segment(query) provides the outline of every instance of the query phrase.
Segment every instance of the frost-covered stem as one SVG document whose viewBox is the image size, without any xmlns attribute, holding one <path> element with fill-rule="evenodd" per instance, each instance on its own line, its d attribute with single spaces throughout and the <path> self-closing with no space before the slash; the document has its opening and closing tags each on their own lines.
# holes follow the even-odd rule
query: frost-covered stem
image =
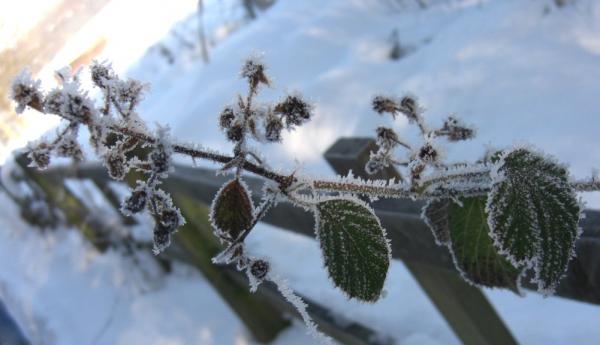
<svg viewBox="0 0 600 345">
<path fill-rule="evenodd" d="M 451 184 L 453 180 L 471 179 L 484 178 L 489 177 L 490 172 L 489 168 L 485 168 L 480 171 L 461 171 L 459 170 L 455 172 L 453 171 L 448 171 L 441 175 L 430 178 L 425 178 L 421 180 L 420 187 L 424 189 L 432 185 L 443 183 L 447 183 Z"/>
<path fill-rule="evenodd" d="M 263 201 L 259 207 L 258 208 L 258 212 L 255 213 L 254 219 L 252 223 L 248 229 L 234 242 L 236 243 L 243 243 L 246 238 L 254 228 L 259 221 L 265 216 L 266 212 L 270 209 L 273 204 L 274 199 L 271 197 Z"/>
<path fill-rule="evenodd" d="M 309 334 L 318 340 L 322 344 L 333 345 L 333 340 L 319 331 L 316 324 L 307 311 L 307 304 L 288 286 L 287 282 L 278 276 L 271 274 L 269 274 L 266 278 L 275 284 L 280 293 L 283 295 L 286 300 L 294 306 L 302 318 L 308 330 Z"/>
<path fill-rule="evenodd" d="M 396 159 L 390 158 L 389 159 L 390 163 L 397 166 L 405 166 L 405 167 L 409 165 L 410 163 L 409 161 L 403 160 L 401 161 Z"/>
<path fill-rule="evenodd" d="M 404 187 L 382 186 L 377 186 L 373 184 L 364 184 L 352 182 L 324 181 L 326 180 L 314 180 L 313 185 L 314 189 L 333 192 L 345 192 L 371 196 L 393 198 L 409 198 L 413 196 L 413 193 L 408 188 Z"/>
<path fill-rule="evenodd" d="M 411 151 L 413 150 L 412 146 L 406 142 L 403 141 L 398 138 L 394 138 L 393 141 L 399 145 Z"/>
<path fill-rule="evenodd" d="M 109 114 L 110 110 L 110 86 L 107 86 L 105 91 L 104 92 L 105 97 L 104 100 L 104 107 L 100 110 L 102 114 L 107 115 Z"/>
<path fill-rule="evenodd" d="M 596 179 L 597 178 L 593 178 L 588 181 L 579 181 L 572 183 L 572 186 L 576 191 L 581 192 L 587 192 L 600 191 L 600 180 Z"/>
<path fill-rule="evenodd" d="M 51 146 L 57 145 L 63 138 L 68 132 L 76 129 L 78 124 L 76 123 L 71 123 L 66 127 L 59 133 L 58 134 L 56 138 L 52 141 Z"/>
<path fill-rule="evenodd" d="M 417 196 L 406 187 L 388 186 L 378 186 L 374 183 L 345 182 L 321 180 L 315 180 L 312 187 L 317 190 L 336 192 L 347 192 L 377 197 L 396 198 L 412 198 L 423 199 L 431 197 L 439 196 L 439 193 L 424 193 Z M 216 153 L 182 144 L 173 144 L 172 147 L 174 153 L 185 155 L 195 159 L 204 159 L 219 163 L 225 164 L 231 162 L 235 157 Z M 290 185 L 290 176 L 281 174 L 270 170 L 260 165 L 244 160 L 241 169 L 247 171 L 276 182 L 281 185 Z M 136 131 L 130 128 L 113 124 L 109 126 L 110 130 L 120 134 L 134 138 L 146 143 L 151 144 L 157 143 L 157 139 L 150 135 Z M 297 182 L 296 178 L 292 177 L 292 182 Z M 66 119 L 75 123 L 72 118 Z M 43 112 L 41 108 L 36 110 Z M 456 177 L 464 177 L 457 174 Z M 383 183 L 386 181 L 378 181 Z"/>
<path fill-rule="evenodd" d="M 247 154 L 251 156 L 259 165 L 262 165 L 263 163 L 262 159 L 255 153 L 251 151 L 248 151 Z"/>
<path fill-rule="evenodd" d="M 423 137 L 425 138 L 429 135 L 429 131 L 426 128 L 423 117 L 419 114 L 416 114 L 415 121 Z"/>
</svg>

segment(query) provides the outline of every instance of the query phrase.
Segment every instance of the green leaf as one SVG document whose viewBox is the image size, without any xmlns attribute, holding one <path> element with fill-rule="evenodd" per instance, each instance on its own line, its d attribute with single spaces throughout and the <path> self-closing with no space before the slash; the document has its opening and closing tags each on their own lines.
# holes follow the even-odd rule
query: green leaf
<svg viewBox="0 0 600 345">
<path fill-rule="evenodd" d="M 435 200 L 430 202 L 426 205 L 423 213 L 427 223 L 433 232 L 439 245 L 445 245 L 451 249 L 455 264 L 465 279 L 477 285 L 492 287 L 506 287 L 518 292 L 518 280 L 521 270 L 516 268 L 507 260 L 497 252 L 490 237 L 485 210 L 485 198 L 481 197 L 460 198 L 462 206 L 449 199 Z"/>
<path fill-rule="evenodd" d="M 319 239 L 326 267 L 335 285 L 347 293 L 350 298 L 356 298 L 364 301 L 373 302 L 377 300 L 381 293 L 390 263 L 391 251 L 385 233 L 373 211 L 365 204 L 357 200 L 337 199 L 332 199 L 318 203 L 315 214 L 316 220 L 316 232 Z"/>
<path fill-rule="evenodd" d="M 552 293 L 561 279 L 574 252 L 575 242 L 579 234 L 578 225 L 580 208 L 574 191 L 569 182 L 566 169 L 553 161 L 538 154 L 521 148 L 506 154 L 497 163 L 492 173 L 493 185 L 487 201 L 488 220 L 496 247 L 515 265 L 534 268 L 535 274 L 533 281 L 538 283 L 538 290 L 544 293 Z"/>
<path fill-rule="evenodd" d="M 251 227 L 253 220 L 253 205 L 248 191 L 244 184 L 237 179 L 235 179 L 226 183 L 216 195 L 211 207 L 210 215 L 210 219 L 217 235 L 234 241 L 243 231 L 247 230 Z"/>
</svg>

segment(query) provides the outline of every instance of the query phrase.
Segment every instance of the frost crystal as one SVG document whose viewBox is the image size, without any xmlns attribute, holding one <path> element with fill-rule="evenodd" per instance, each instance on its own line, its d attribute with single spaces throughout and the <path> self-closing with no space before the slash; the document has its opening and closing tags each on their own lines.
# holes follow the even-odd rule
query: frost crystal
<svg viewBox="0 0 600 345">
<path fill-rule="evenodd" d="M 161 178 L 166 178 L 170 169 L 171 164 L 172 148 L 170 141 L 169 132 L 169 126 L 159 127 L 157 130 L 156 143 L 153 150 L 150 155 L 150 159 L 152 164 L 152 170 L 154 174 Z"/>
<path fill-rule="evenodd" d="M 265 278 L 269 271 L 269 264 L 267 261 L 261 260 L 257 260 L 253 262 L 252 262 L 250 266 L 250 272 L 252 276 L 259 280 L 263 280 Z"/>
<path fill-rule="evenodd" d="M 28 166 L 37 168 L 41 170 L 47 169 L 49 165 L 50 161 L 50 151 L 47 144 L 43 143 L 36 147 L 31 149 L 27 155 L 31 162 Z"/>
<path fill-rule="evenodd" d="M 23 112 L 27 106 L 40 110 L 42 108 L 43 96 L 40 90 L 40 80 L 33 80 L 31 73 L 28 69 L 24 69 L 14 80 L 12 84 L 10 97 L 17 103 L 16 112 L 19 114 Z"/>
<path fill-rule="evenodd" d="M 488 198 L 486 209 L 491 236 L 500 253 L 505 255 L 515 266 L 533 267 L 535 274 L 534 279 L 540 292 L 548 294 L 553 292 L 564 273 L 570 259 L 574 254 L 574 245 L 580 233 L 578 227 L 580 207 L 567 175 L 566 169 L 549 158 L 525 148 L 517 148 L 501 155 L 492 172 L 493 186 Z"/>
<path fill-rule="evenodd" d="M 282 121 L 279 117 L 272 115 L 268 116 L 265 122 L 265 137 L 267 141 L 274 142 L 279 142 L 282 140 L 281 133 L 284 126 L 283 125 Z"/>
<path fill-rule="evenodd" d="M 106 62 L 99 62 L 94 60 L 90 67 L 91 74 L 91 78 L 94 84 L 100 88 L 105 89 L 110 86 L 111 83 L 116 77 L 114 73 L 110 64 Z"/>
<path fill-rule="evenodd" d="M 316 324 L 308 313 L 306 303 L 297 295 L 294 292 L 288 285 L 286 281 L 277 276 L 270 275 L 266 278 L 277 285 L 278 290 L 287 301 L 293 305 L 301 316 L 307 328 L 309 334 L 319 341 L 322 344 L 333 345 L 333 340 L 319 331 Z"/>
<path fill-rule="evenodd" d="M 355 298 L 369 302 L 375 302 L 380 296 L 386 278 L 391 256 L 391 250 L 385 232 L 371 208 L 357 199 L 348 196 L 322 199 L 317 205 L 315 212 L 315 229 L 321 248 L 326 268 L 334 284 L 342 289 L 351 298 Z"/>
<path fill-rule="evenodd" d="M 376 129 L 377 141 L 377 146 L 382 146 L 388 148 L 392 148 L 398 144 L 399 140 L 398 135 L 390 128 L 381 126 Z"/>
<path fill-rule="evenodd" d="M 288 129 L 301 125 L 309 120 L 312 116 L 312 106 L 296 93 L 295 95 L 289 95 L 281 102 L 275 105 L 274 112 L 282 116 Z"/>
<path fill-rule="evenodd" d="M 241 72 L 241 76 L 246 79 L 247 79 L 252 88 L 256 88 L 261 82 L 269 87 L 270 82 L 268 78 L 265 73 L 265 68 L 264 64 L 259 57 L 254 57 L 246 60 L 242 68 Z"/>
<path fill-rule="evenodd" d="M 246 273 L 249 279 L 250 287 L 250 291 L 253 292 L 257 291 L 258 287 L 264 280 L 267 276 L 270 269 L 270 265 L 267 261 L 260 259 L 257 260 L 251 260 L 247 266 Z"/>
<path fill-rule="evenodd" d="M 129 197 L 125 199 L 121 207 L 121 211 L 126 215 L 131 215 L 142 211 L 146 206 L 148 198 L 148 192 L 145 183 L 139 181 L 137 186 Z"/>
<path fill-rule="evenodd" d="M 443 127 L 439 130 L 437 132 L 438 135 L 443 135 L 447 136 L 448 140 L 453 141 L 460 141 L 470 139 L 474 137 L 476 133 L 474 129 L 464 123 L 459 119 L 451 115 L 444 123 Z"/>
<path fill-rule="evenodd" d="M 395 98 L 384 96 L 377 96 L 373 98 L 372 105 L 373 109 L 379 114 L 388 113 L 395 117 L 396 114 L 399 110 L 399 106 L 398 102 Z"/>
<path fill-rule="evenodd" d="M 106 153 L 104 163 L 107 168 L 110 177 L 116 180 L 122 180 L 125 176 L 129 170 L 129 167 L 125 155 L 121 152 L 117 150 L 111 150 Z"/>
<path fill-rule="evenodd" d="M 153 253 L 156 255 L 160 254 L 163 251 L 170 245 L 171 239 L 171 232 L 163 227 L 160 223 L 156 223 L 153 234 Z"/>
</svg>

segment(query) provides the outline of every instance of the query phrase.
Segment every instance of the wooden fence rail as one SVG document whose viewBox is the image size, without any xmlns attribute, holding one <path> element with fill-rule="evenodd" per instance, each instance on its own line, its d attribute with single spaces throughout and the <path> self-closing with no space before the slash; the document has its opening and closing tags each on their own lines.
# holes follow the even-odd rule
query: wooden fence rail
<svg viewBox="0 0 600 345">
<path fill-rule="evenodd" d="M 372 204 L 391 240 L 393 257 L 403 262 L 462 342 L 466 344 L 513 344 L 517 343 L 482 292 L 461 279 L 446 248 L 435 245 L 431 233 L 419 216 L 422 204 L 409 200 L 380 200 Z M 246 278 L 234 271 L 211 265 L 208 259 L 220 249 L 210 232 L 210 227 L 206 219 L 207 208 L 218 189 L 230 177 L 217 175 L 210 169 L 178 165 L 162 186 L 173 195 L 189 222 L 186 228 L 178 232 L 172 247 L 166 255 L 181 259 L 198 267 L 245 323 L 258 340 L 268 342 L 287 325 L 287 321 L 277 316 L 271 319 L 274 309 L 280 314 L 295 314 L 288 304 L 269 285 L 253 297 L 248 294 Z M 577 257 L 572 260 L 566 276 L 557 290 L 557 295 L 590 303 L 600 304 L 600 211 L 585 210 L 586 217 L 581 223 L 583 234 L 576 247 Z M 70 221 L 79 225 L 88 238 L 103 245 L 97 231 L 90 232 L 89 218 L 82 217 L 82 206 L 70 201 L 72 195 L 66 189 L 57 194 L 57 186 L 66 178 L 91 179 L 115 205 L 118 201 L 107 186 L 110 180 L 102 166 L 85 164 L 79 166 L 57 167 L 41 173 L 25 170 L 27 175 L 48 195 L 59 195 L 51 198 L 59 206 Z M 312 314 L 325 332 L 346 344 L 386 344 L 392 341 L 357 323 L 340 323 L 334 313 L 310 301 Z M 337 173 L 345 174 L 350 170 L 361 177 L 370 151 L 374 148 L 373 140 L 361 138 L 339 139 L 325 154 L 326 159 Z M 308 236 L 314 237 L 313 217 L 304 210 L 282 203 L 269 212 L 263 221 L 281 228 Z M 255 197 L 259 196 L 263 180 L 247 175 L 246 180 Z M 391 168 L 379 174 L 376 178 L 397 178 L 397 173 Z M 258 305 L 252 302 L 254 297 L 268 302 Z M 264 305 L 268 310 L 263 314 L 259 312 Z M 129 176 L 129 184 L 133 183 L 135 176 Z M 260 320 L 255 315 L 265 315 L 265 319 Z"/>
<path fill-rule="evenodd" d="M 180 177 L 177 172 L 161 186 L 171 193 L 176 203 L 180 207 L 187 222 L 173 237 L 173 243 L 167 250 L 156 258 L 163 265 L 166 258 L 179 260 L 198 268 L 223 299 L 238 316 L 257 340 L 264 343 L 270 342 L 284 329 L 289 325 L 289 316 L 299 317 L 294 308 L 279 294 L 271 283 L 266 283 L 254 294 L 250 294 L 247 278 L 242 274 L 228 267 L 221 267 L 211 264 L 211 258 L 223 249 L 212 233 L 212 228 L 208 221 L 208 194 L 201 198 L 197 196 L 207 193 L 214 193 L 212 186 L 208 187 L 203 183 L 196 184 L 184 175 Z M 110 231 L 86 204 L 77 198 L 76 194 L 68 188 L 65 179 L 73 178 L 93 181 L 108 203 L 118 209 L 119 203 L 115 191 L 110 188 L 111 180 L 101 166 L 92 164 L 78 167 L 61 167 L 42 172 L 27 168 L 27 159 L 22 156 L 16 160 L 22 169 L 22 174 L 19 178 L 43 192 L 45 201 L 54 207 L 59 209 L 68 223 L 75 226 L 101 252 L 112 246 L 134 246 L 150 252 L 152 246 L 147 243 L 132 243 L 132 238 L 115 236 L 115 231 Z M 305 297 L 301 296 L 309 305 L 308 311 L 319 326 L 325 333 L 344 344 L 357 345 L 391 345 L 393 340 L 343 316 Z M 135 185 L 136 175 L 132 174 L 126 180 L 131 185 Z M 131 221 L 122 220 L 122 225 L 128 226 Z M 189 173 L 194 172 L 178 166 L 176 170 L 185 170 Z M 208 177 L 209 170 L 199 170 Z"/>
</svg>

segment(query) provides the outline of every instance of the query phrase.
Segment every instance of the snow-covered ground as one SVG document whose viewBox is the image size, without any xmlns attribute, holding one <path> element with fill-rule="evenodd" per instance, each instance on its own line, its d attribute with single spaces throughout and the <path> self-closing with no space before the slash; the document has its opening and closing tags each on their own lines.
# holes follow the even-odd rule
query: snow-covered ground
<svg viewBox="0 0 600 345">
<path fill-rule="evenodd" d="M 423 11 L 415 5 L 397 6 L 395 1 L 317 0 L 279 1 L 255 21 L 224 39 L 211 52 L 211 63 L 187 59 L 171 67 L 153 51 L 130 68 L 130 75 L 152 84 L 152 90 L 140 107 L 140 114 L 150 122 L 169 123 L 177 139 L 194 141 L 223 151 L 231 149 L 217 129 L 217 113 L 245 89 L 237 74 L 242 60 L 250 54 L 263 53 L 275 86 L 265 91 L 263 100 L 273 100 L 287 92 L 300 91 L 315 102 L 316 117 L 307 126 L 285 136 L 283 144 L 263 148 L 275 167 L 291 169 L 299 161 L 304 173 L 332 174 L 320 155 L 340 136 L 372 136 L 375 126 L 393 121 L 378 117 L 370 109 L 370 99 L 377 93 L 402 94 L 408 91 L 418 96 L 427 109 L 426 118 L 436 124 L 451 112 L 478 127 L 477 139 L 454 145 L 447 154 L 453 160 L 478 158 L 489 144 L 499 148 L 517 142 L 529 142 L 570 165 L 574 177 L 588 177 L 592 168 L 600 166 L 600 141 L 597 133 L 600 122 L 600 1 L 580 0 L 558 11 L 551 0 L 430 1 L 436 4 Z M 16 218 L 17 210 L 2 196 L 0 244 L 0 296 L 33 339 L 42 344 L 252 344 L 243 326 L 201 276 L 180 265 L 173 275 L 158 277 L 149 288 L 130 275 L 131 262 L 117 253 L 95 254 L 76 232 L 66 230 L 43 235 L 31 230 Z M 303 294 L 396 339 L 398 344 L 456 344 L 457 339 L 402 265 L 394 260 L 386 284 L 387 296 L 373 306 L 349 301 L 331 286 L 322 267 L 316 241 L 262 225 L 248 238 L 251 251 L 271 257 L 276 271 L 290 280 L 292 286 Z M 597 344 L 600 336 L 598 307 L 559 298 L 544 298 L 531 292 L 524 299 L 504 291 L 486 290 L 486 294 L 516 337 L 522 344 Z M 313 342 L 298 324 L 280 336 L 276 344 L 305 344 Z M 389 35 L 396 28 L 402 45 L 408 54 L 398 61 L 389 60 Z M 401 117 L 392 124 L 404 136 L 415 139 L 416 134 Z M 600 196 L 585 195 L 590 207 L 600 207 Z"/>
</svg>

